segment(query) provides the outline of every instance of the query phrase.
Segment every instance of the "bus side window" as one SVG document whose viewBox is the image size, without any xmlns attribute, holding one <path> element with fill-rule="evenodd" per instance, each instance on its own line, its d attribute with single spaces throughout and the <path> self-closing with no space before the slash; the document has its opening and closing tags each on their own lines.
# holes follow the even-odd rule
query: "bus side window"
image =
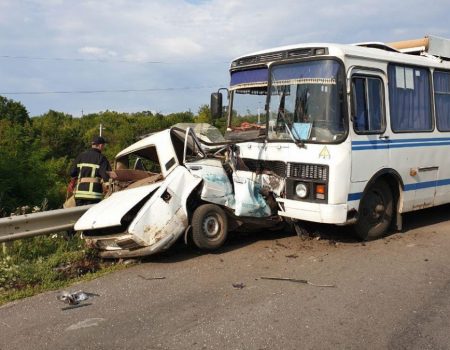
<svg viewBox="0 0 450 350">
<path fill-rule="evenodd" d="M 377 77 L 365 76 L 356 76 L 352 78 L 352 90 L 353 104 L 352 109 L 353 113 L 352 117 L 354 129 L 356 133 L 371 134 L 380 133 L 384 132 L 384 124 L 383 88 L 381 79 Z"/>
<path fill-rule="evenodd" d="M 434 89 L 436 112 L 437 126 L 439 131 L 450 131 L 450 72 L 442 71 L 434 71 Z"/>
<path fill-rule="evenodd" d="M 389 92 L 390 116 L 391 128 L 393 132 L 424 132 L 433 130 L 432 107 L 430 84 L 429 69 L 421 67 L 413 67 L 397 64 L 391 64 L 388 66 Z"/>
</svg>

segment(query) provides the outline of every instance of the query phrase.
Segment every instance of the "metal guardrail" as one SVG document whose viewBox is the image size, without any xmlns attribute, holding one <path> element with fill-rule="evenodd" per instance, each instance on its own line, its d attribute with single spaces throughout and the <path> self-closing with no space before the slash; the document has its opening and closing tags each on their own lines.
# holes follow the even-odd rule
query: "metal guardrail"
<svg viewBox="0 0 450 350">
<path fill-rule="evenodd" d="M 66 230 L 72 229 L 75 223 L 92 205 L 91 205 L 47 211 L 22 215 L 3 218 L 0 219 L 0 243 L 25 238 L 54 233 Z"/>
</svg>

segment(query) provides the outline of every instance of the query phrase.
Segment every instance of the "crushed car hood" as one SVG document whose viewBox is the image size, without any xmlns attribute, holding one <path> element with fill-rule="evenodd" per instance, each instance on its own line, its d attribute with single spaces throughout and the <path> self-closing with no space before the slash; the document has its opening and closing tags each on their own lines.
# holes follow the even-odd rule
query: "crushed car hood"
<svg viewBox="0 0 450 350">
<path fill-rule="evenodd" d="M 127 190 L 120 191 L 113 194 L 99 203 L 90 208 L 75 224 L 74 229 L 78 231 L 104 228 L 117 226 L 121 225 L 121 218 L 144 198 L 161 186 L 161 182 L 152 184 Z"/>
</svg>

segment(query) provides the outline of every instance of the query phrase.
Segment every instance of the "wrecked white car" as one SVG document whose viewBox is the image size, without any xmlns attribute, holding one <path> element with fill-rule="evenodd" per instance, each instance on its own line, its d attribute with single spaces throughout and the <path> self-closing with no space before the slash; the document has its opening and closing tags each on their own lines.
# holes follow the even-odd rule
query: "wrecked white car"
<svg viewBox="0 0 450 350">
<path fill-rule="evenodd" d="M 239 144 L 227 144 L 221 139 L 222 144 L 205 142 L 200 129 L 199 138 L 192 128 L 173 127 L 144 138 L 117 154 L 114 164 L 114 170 L 117 176 L 111 185 L 110 194 L 101 202 L 88 210 L 75 224 L 75 228 L 99 250 L 100 256 L 113 258 L 145 256 L 167 249 L 183 235 L 185 240 L 191 239 L 197 247 L 206 250 L 218 249 L 225 242 L 229 230 L 272 228 L 279 228 L 282 224 L 282 220 L 277 214 L 277 204 L 275 199 L 284 187 L 284 179 L 270 172 L 261 172 L 249 171 L 239 157 Z M 206 129 L 214 128 L 208 125 Z"/>
</svg>

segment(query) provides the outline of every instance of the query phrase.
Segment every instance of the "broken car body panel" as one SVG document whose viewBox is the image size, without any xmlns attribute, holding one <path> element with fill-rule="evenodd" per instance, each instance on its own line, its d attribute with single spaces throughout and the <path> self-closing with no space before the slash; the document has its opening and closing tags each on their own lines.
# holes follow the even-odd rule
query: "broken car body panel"
<svg viewBox="0 0 450 350">
<path fill-rule="evenodd" d="M 217 205 L 227 212 L 229 218 L 238 217 L 233 227 L 241 226 L 245 221 L 245 217 L 258 218 L 270 218 L 274 209 L 267 204 L 261 192 L 265 177 L 249 171 L 236 171 L 236 159 L 229 155 L 225 155 L 226 145 L 203 147 L 202 142 L 191 129 L 183 130 L 175 127 L 151 135 L 126 148 L 116 156 L 114 170 L 118 178 L 112 182 L 112 193 L 104 200 L 87 211 L 76 224 L 75 229 L 83 232 L 83 236 L 99 249 L 101 256 L 114 258 L 121 257 L 134 257 L 152 254 L 167 249 L 184 233 L 188 231 L 193 213 L 197 207 L 207 203 Z M 205 229 L 214 233 L 213 220 L 206 218 L 203 224 Z M 266 225 L 276 225 L 277 221 L 269 221 Z"/>
<path fill-rule="evenodd" d="M 75 224 L 74 229 L 78 231 L 87 230 L 106 228 L 107 227 L 120 226 L 121 224 L 122 217 L 128 212 L 137 204 L 157 188 L 159 187 L 159 183 L 146 186 L 140 187 L 114 193 L 109 197 L 99 203 L 86 212 Z"/>
<path fill-rule="evenodd" d="M 201 182 L 201 178 L 194 176 L 185 168 L 180 166 L 176 168 L 166 179 L 159 188 L 144 205 L 131 223 L 128 228 L 128 232 L 139 238 L 149 246 L 156 243 L 168 235 L 172 235 L 174 240 L 178 238 L 185 230 L 188 225 L 188 214 L 186 206 L 187 199 L 192 192 L 197 186 Z"/>
<path fill-rule="evenodd" d="M 234 208 L 234 199 L 233 188 L 220 160 L 216 159 L 203 159 L 185 164 L 191 173 L 203 179 L 203 185 L 201 193 L 201 198 L 208 202 L 214 203 L 232 208 Z"/>
</svg>

